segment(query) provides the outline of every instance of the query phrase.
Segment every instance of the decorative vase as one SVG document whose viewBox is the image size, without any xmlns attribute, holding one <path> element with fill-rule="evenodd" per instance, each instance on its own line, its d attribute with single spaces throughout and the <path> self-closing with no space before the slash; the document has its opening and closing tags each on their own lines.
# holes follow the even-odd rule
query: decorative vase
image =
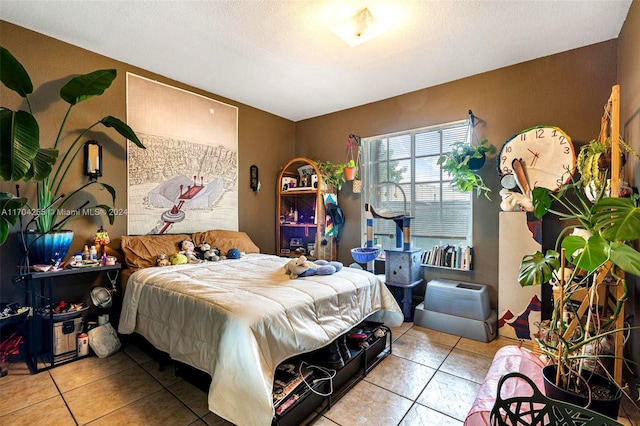
<svg viewBox="0 0 640 426">
<path fill-rule="evenodd" d="M 348 181 L 350 181 L 354 180 L 355 176 L 355 167 L 345 167 L 344 170 L 345 179 Z"/>
<path fill-rule="evenodd" d="M 25 241 L 27 249 L 27 254 L 31 265 L 41 264 L 45 264 L 49 265 L 58 262 L 62 262 L 66 256 L 73 239 L 74 231 L 66 230 L 45 233 L 30 232 L 25 234 Z"/>
<path fill-rule="evenodd" d="M 480 158 L 471 158 L 468 163 L 469 169 L 473 171 L 480 170 L 483 166 L 485 163 L 486 159 L 486 155 L 483 151 L 479 153 L 483 156 Z"/>
<path fill-rule="evenodd" d="M 548 398 L 559 400 L 590 409 L 613 419 L 617 419 L 622 393 L 617 385 L 606 378 L 600 375 L 586 371 L 582 373 L 583 377 L 588 380 L 589 386 L 601 386 L 609 389 L 615 397 L 607 400 L 592 398 L 590 405 L 589 398 L 585 396 L 572 392 L 556 386 L 555 381 L 557 365 L 551 364 L 542 368 L 544 383 L 545 393 Z"/>
</svg>

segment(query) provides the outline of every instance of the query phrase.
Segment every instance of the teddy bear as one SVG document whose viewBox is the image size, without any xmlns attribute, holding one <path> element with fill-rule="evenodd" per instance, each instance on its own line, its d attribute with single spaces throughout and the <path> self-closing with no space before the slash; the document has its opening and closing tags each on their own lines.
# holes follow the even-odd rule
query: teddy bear
<svg viewBox="0 0 640 426">
<path fill-rule="evenodd" d="M 196 253 L 199 259 L 204 260 L 212 261 L 216 261 L 220 260 L 220 253 L 218 249 L 212 249 L 210 245 L 206 242 L 202 242 L 196 249 Z"/>
<path fill-rule="evenodd" d="M 179 253 L 185 255 L 188 263 L 198 263 L 202 261 L 197 257 L 195 251 L 195 245 L 193 241 L 189 240 L 184 240 L 179 243 L 179 247 L 180 251 Z"/>
<path fill-rule="evenodd" d="M 156 266 L 166 266 L 171 265 L 171 263 L 166 254 L 167 253 L 161 253 L 157 256 L 156 261 Z"/>
<path fill-rule="evenodd" d="M 330 275 L 341 270 L 344 264 L 334 261 L 330 262 L 325 260 L 317 260 L 314 262 L 310 262 L 304 255 L 297 258 L 292 259 L 284 265 L 285 273 L 290 275 L 290 279 L 294 279 L 300 277 L 316 275 Z"/>
</svg>

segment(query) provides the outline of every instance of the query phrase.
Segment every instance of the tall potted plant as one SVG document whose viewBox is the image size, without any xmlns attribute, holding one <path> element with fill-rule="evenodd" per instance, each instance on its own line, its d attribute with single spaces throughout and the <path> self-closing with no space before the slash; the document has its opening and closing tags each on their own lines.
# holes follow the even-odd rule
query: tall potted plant
<svg viewBox="0 0 640 426">
<path fill-rule="evenodd" d="M 0 192 L 0 245 L 6 241 L 10 229 L 25 210 L 34 213 L 32 220 L 37 232 L 26 242 L 26 246 L 42 241 L 47 241 L 47 237 L 62 229 L 75 215 L 69 215 L 59 219 L 63 207 L 71 211 L 80 207 L 72 204 L 78 194 L 90 185 L 97 185 L 109 192 L 113 204 L 115 200 L 115 189 L 109 185 L 95 180 L 84 181 L 73 191 L 62 194 L 61 189 L 71 165 L 83 148 L 82 138 L 98 124 L 115 130 L 121 135 L 141 148 L 145 147 L 130 127 L 122 121 L 112 116 L 107 116 L 93 123 L 74 137 L 64 133 L 65 125 L 73 107 L 79 103 L 93 97 L 102 95 L 116 77 L 116 69 L 99 70 L 72 78 L 60 90 L 60 98 L 69 104 L 58 130 L 57 137 L 49 147 L 42 147 L 40 143 L 39 126 L 33 112 L 30 96 L 33 92 L 33 85 L 27 72 L 17 59 L 5 48 L 0 46 L 0 79 L 6 87 L 25 99 L 28 110 L 14 110 L 0 106 L 0 133 L 2 142 L 0 146 L 0 177 L 5 181 L 35 181 L 37 186 L 35 202 L 7 192 Z M 104 204 L 89 205 L 84 208 L 93 210 L 102 209 L 111 224 L 115 221 L 111 206 Z M 60 257 L 64 257 L 72 238 L 67 231 L 60 239 L 69 243 L 65 248 L 57 248 Z M 40 260 L 48 263 L 48 257 Z"/>
<path fill-rule="evenodd" d="M 554 304 L 551 319 L 536 340 L 540 349 L 549 361 L 549 366 L 543 371 L 547 385 L 575 394 L 591 404 L 591 408 L 611 417 L 617 417 L 618 405 L 607 400 L 603 402 L 594 394 L 594 385 L 588 380 L 596 374 L 586 368 L 616 356 L 599 352 L 598 346 L 608 338 L 626 330 L 615 326 L 627 296 L 627 283 L 621 271 L 640 276 L 640 253 L 629 244 L 640 238 L 640 209 L 636 204 L 638 198 L 613 198 L 600 195 L 594 204 L 588 201 L 582 191 L 582 181 L 565 184 L 556 193 L 541 187 L 534 188 L 532 195 L 535 215 L 539 218 L 550 213 L 570 223 L 559 235 L 554 250 L 549 250 L 544 254 L 539 251 L 523 257 L 520 267 L 519 281 L 522 286 L 537 285 L 549 283 L 554 285 Z M 601 317 L 590 308 L 604 279 L 620 287 L 620 297 L 616 300 L 612 311 Z M 572 298 L 579 293 L 588 294 L 590 298 L 584 314 L 572 303 Z M 605 368 L 605 379 L 610 378 Z M 618 390 L 614 383 L 611 389 Z"/>
</svg>

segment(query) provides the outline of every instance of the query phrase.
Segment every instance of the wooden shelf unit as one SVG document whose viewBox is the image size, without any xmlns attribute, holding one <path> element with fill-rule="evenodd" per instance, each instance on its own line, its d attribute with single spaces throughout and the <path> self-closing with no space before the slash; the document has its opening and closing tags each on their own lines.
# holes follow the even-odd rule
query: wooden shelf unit
<svg viewBox="0 0 640 426">
<path fill-rule="evenodd" d="M 289 257 L 297 257 L 303 254 L 310 259 L 336 260 L 337 256 L 336 242 L 334 237 L 325 235 L 325 229 L 326 213 L 324 205 L 324 194 L 335 193 L 331 190 L 323 187 L 321 175 L 313 160 L 300 157 L 291 160 L 284 166 L 278 177 L 276 224 L 276 248 L 278 256 Z M 302 166 L 307 168 L 318 178 L 312 182 L 309 177 L 304 187 L 299 170 Z M 284 183 L 295 181 L 295 187 L 291 188 Z M 296 212 L 296 218 L 291 218 L 292 212 Z"/>
</svg>

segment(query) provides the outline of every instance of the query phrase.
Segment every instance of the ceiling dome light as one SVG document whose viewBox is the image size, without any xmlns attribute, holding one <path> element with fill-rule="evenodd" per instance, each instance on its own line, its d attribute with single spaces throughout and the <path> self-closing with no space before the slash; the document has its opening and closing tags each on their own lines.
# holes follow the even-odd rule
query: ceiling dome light
<svg viewBox="0 0 640 426">
<path fill-rule="evenodd" d="M 364 8 L 356 14 L 335 26 L 330 30 L 350 46 L 354 47 L 381 34 L 385 29 L 380 25 L 376 19 L 371 13 L 368 8 Z"/>
</svg>

